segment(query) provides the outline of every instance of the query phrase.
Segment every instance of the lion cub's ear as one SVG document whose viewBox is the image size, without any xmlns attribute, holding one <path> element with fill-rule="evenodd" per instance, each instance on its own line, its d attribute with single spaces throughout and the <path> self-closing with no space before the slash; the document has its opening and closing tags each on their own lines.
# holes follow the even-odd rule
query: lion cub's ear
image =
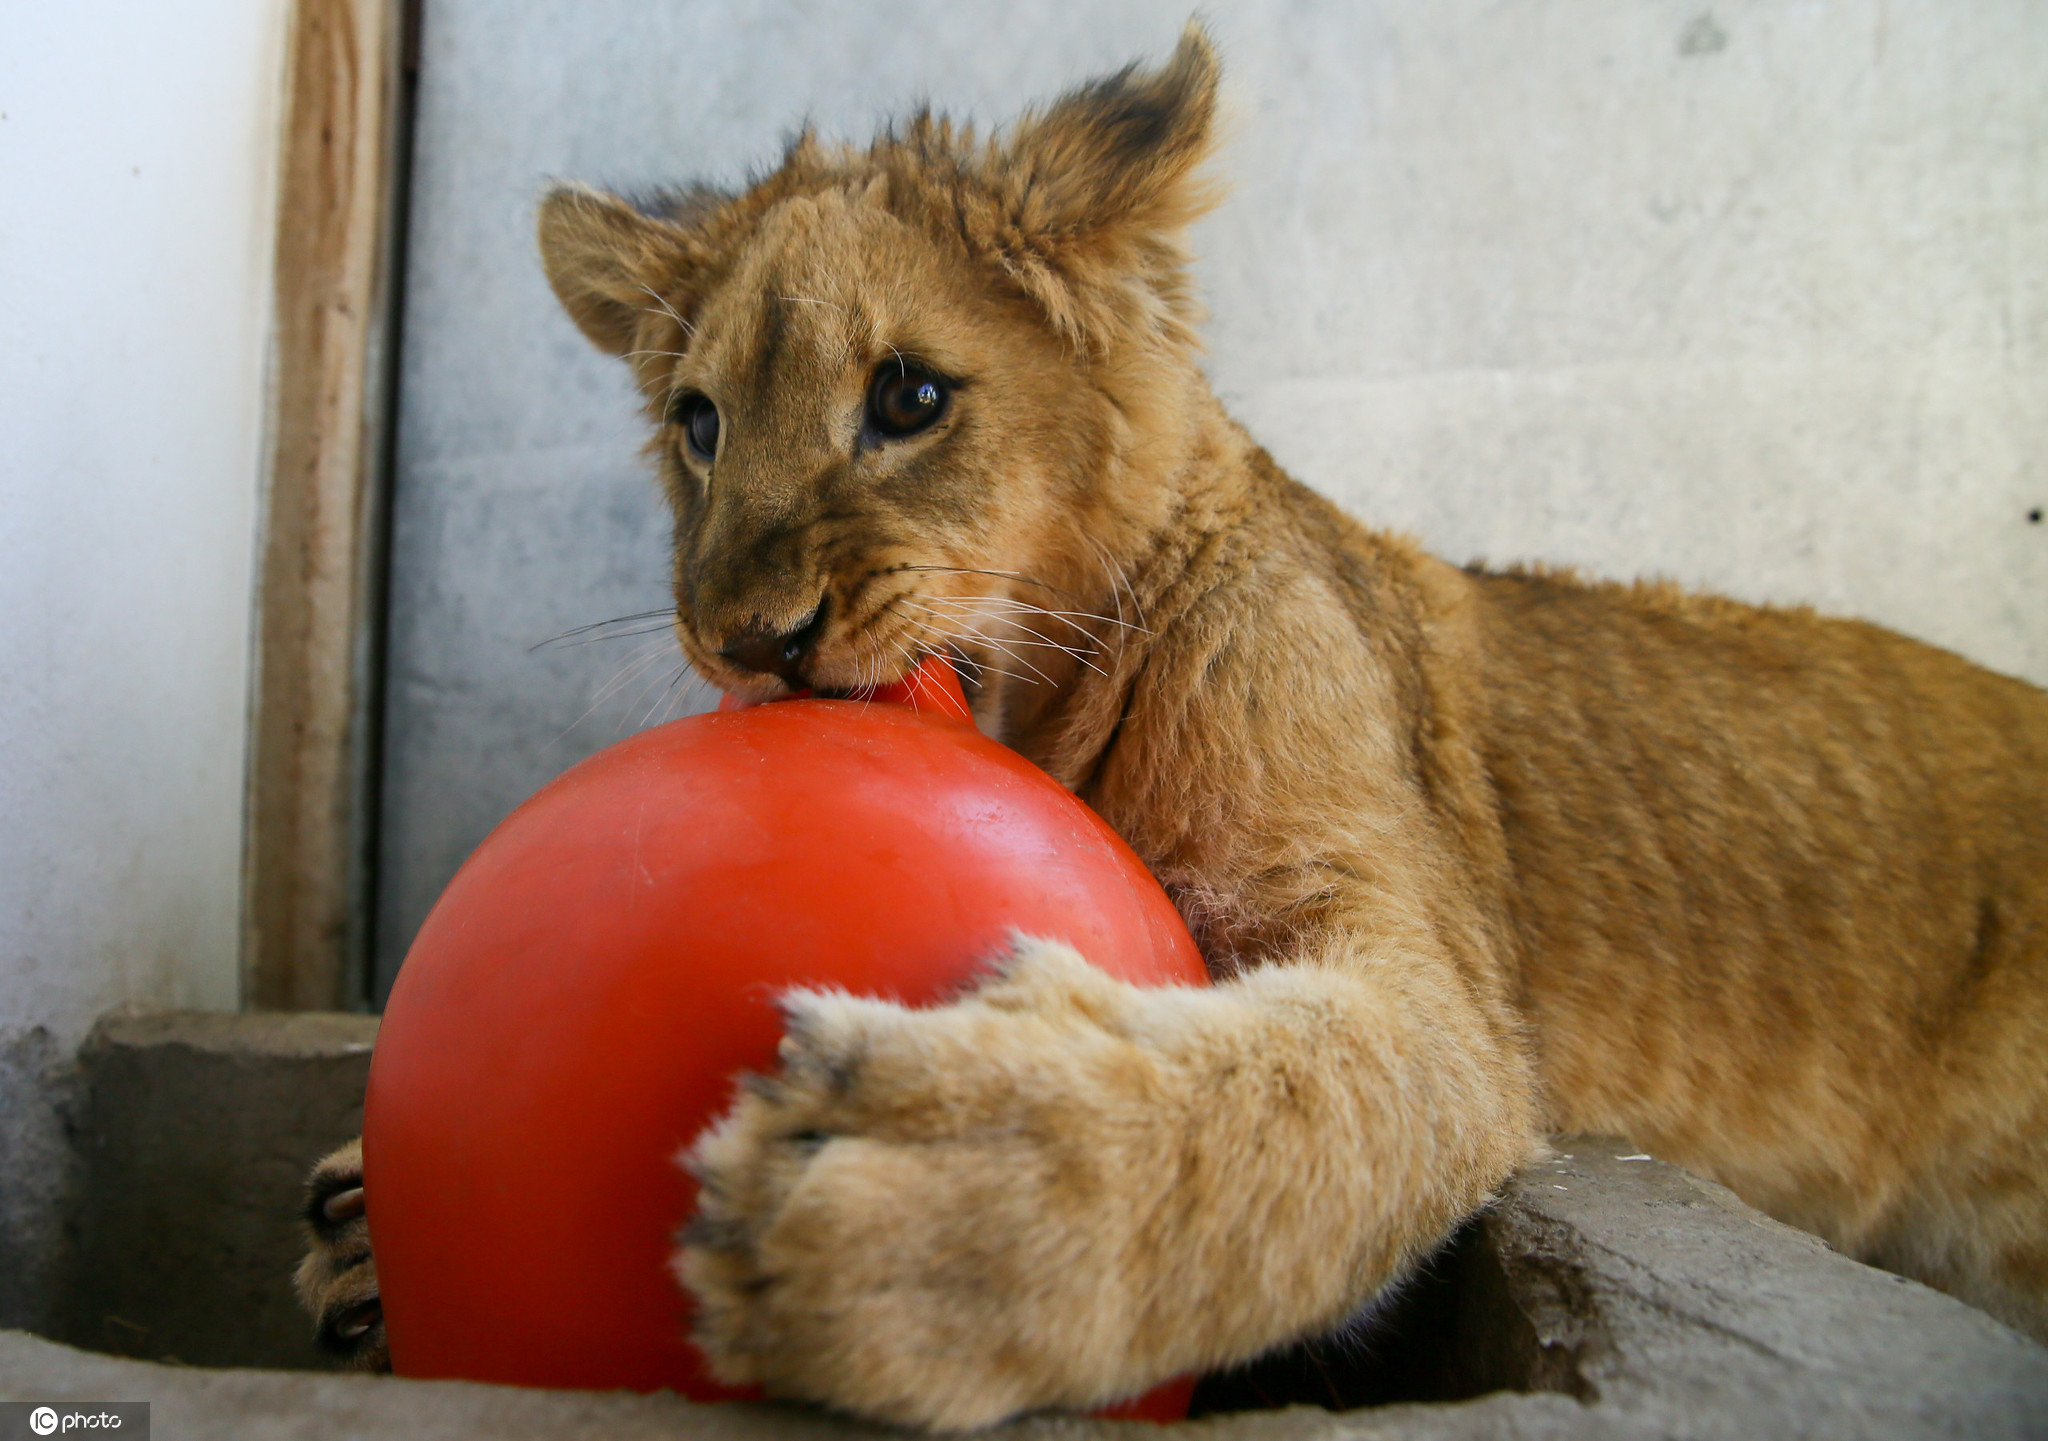
<svg viewBox="0 0 2048 1441">
<path fill-rule="evenodd" d="M 1186 279 L 1181 232 L 1220 198 L 1220 189 L 1195 173 L 1212 148 L 1219 68 L 1213 47 L 1199 23 L 1190 22 L 1168 64 L 1153 72 L 1127 69 L 1071 92 L 1045 111 L 1025 116 L 996 155 L 995 222 L 977 236 L 1015 281 L 1038 301 L 1057 330 L 1090 349 L 1114 348 L 1119 338 L 1168 337 L 1193 345 L 1197 309 Z"/>
<path fill-rule="evenodd" d="M 1026 116 L 1014 130 L 1007 148 L 1009 161 L 1027 182 L 1018 219 L 1024 229 L 1054 243 L 1117 230 L 1175 231 L 1211 208 L 1219 197 L 1216 187 L 1201 183 L 1193 173 L 1211 151 L 1220 67 L 1211 41 L 1198 21 L 1189 21 L 1168 64 L 1150 73 L 1131 66 L 1067 94 L 1045 111 Z"/>
<path fill-rule="evenodd" d="M 700 271 L 706 258 L 688 228 L 642 212 L 624 200 L 581 185 L 562 184 L 549 191 L 538 212 L 538 241 L 546 274 L 557 298 L 585 335 L 600 349 L 619 356 L 630 350 L 643 313 L 673 304 L 672 297 L 687 289 L 692 275 Z"/>
</svg>

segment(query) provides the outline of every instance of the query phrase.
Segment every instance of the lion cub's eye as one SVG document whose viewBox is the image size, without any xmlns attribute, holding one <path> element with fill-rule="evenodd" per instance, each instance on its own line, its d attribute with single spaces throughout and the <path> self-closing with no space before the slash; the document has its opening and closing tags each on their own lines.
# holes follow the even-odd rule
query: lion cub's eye
<svg viewBox="0 0 2048 1441">
<path fill-rule="evenodd" d="M 885 438 L 900 438 L 917 432 L 933 424 L 945 412 L 950 392 L 949 383 L 931 372 L 891 361 L 878 370 L 871 384 L 868 397 L 868 421 L 876 432 Z"/>
<path fill-rule="evenodd" d="M 669 420 L 683 429 L 687 445 L 695 458 L 708 463 L 715 457 L 720 428 L 719 416 L 715 405 L 701 393 L 687 392 L 677 398 L 670 410 Z"/>
</svg>

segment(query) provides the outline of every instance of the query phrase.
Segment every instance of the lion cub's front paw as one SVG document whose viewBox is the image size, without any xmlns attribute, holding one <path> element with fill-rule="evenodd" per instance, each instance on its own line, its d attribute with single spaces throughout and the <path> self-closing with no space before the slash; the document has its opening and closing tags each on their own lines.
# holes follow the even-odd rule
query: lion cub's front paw
<svg viewBox="0 0 2048 1441">
<path fill-rule="evenodd" d="M 358 1369 L 386 1371 L 389 1363 L 381 1305 L 365 1212 L 360 1142 L 356 1140 L 318 1162 L 307 1181 L 303 1215 L 309 1238 L 309 1248 L 296 1273 L 295 1282 L 300 1302 L 315 1319 L 317 1340 L 323 1348 L 349 1359 Z"/>
<path fill-rule="evenodd" d="M 945 1429 L 976 1427 L 1040 1406 L 1086 1407 L 1133 1393 L 1174 1374 L 1175 1250 L 1160 1227 L 1196 1087 L 1157 1039 L 1185 1002 L 1211 993 L 1142 991 L 1105 976 L 1063 945 L 1024 941 L 1001 974 L 956 1004 L 923 1010 L 825 992 L 789 994 L 780 1076 L 748 1079 L 730 1115 L 698 1139 L 686 1161 L 701 1182 L 700 1210 L 677 1257 L 678 1272 L 698 1299 L 697 1339 L 721 1376 L 893 1422 Z"/>
</svg>

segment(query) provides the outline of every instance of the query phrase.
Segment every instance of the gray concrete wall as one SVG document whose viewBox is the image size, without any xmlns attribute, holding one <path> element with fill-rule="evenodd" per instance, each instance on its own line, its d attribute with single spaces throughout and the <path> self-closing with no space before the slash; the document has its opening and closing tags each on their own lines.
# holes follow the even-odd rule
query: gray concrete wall
<svg viewBox="0 0 2048 1441">
<path fill-rule="evenodd" d="M 1205 7 L 1226 56 L 1231 135 L 1218 162 L 1235 195 L 1196 235 L 1216 386 L 1283 463 L 1369 520 L 1414 532 L 1448 557 L 1563 562 L 1612 576 L 1651 575 L 1874 618 L 2037 681 L 2048 681 L 2048 525 L 2028 520 L 2048 502 L 2048 13 L 2036 0 L 1516 0 L 1220 0 Z M 815 0 L 435 0 L 427 7 L 401 425 L 380 962 L 386 981 L 426 908 L 467 851 L 520 797 L 590 749 L 692 703 L 662 635 L 529 653 L 550 635 L 664 603 L 665 539 L 622 369 L 590 351 L 549 299 L 531 249 L 531 205 L 550 176 L 633 187 L 692 178 L 738 183 L 806 116 L 831 137 L 858 138 L 920 98 L 985 121 L 1172 43 L 1191 0 L 902 0 L 882 11 Z"/>
</svg>

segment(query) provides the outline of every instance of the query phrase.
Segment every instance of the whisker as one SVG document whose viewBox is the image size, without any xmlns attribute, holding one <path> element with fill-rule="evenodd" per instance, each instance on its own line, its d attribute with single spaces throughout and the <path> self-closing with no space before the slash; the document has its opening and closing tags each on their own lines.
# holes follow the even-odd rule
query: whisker
<svg viewBox="0 0 2048 1441">
<path fill-rule="evenodd" d="M 670 712 L 663 720 L 673 719 L 680 715 L 685 707 L 690 706 L 708 691 L 715 692 L 717 688 L 685 661 L 676 679 L 671 682 L 670 692 L 664 707 Z"/>
<path fill-rule="evenodd" d="M 1103 561 L 1111 580 L 1112 598 L 1117 607 L 1119 618 L 1123 615 L 1122 601 L 1117 589 L 1120 582 L 1123 592 L 1130 596 L 1133 612 L 1137 616 L 1141 629 L 1149 624 L 1142 605 L 1123 567 L 1102 543 L 1084 532 L 1083 538 Z"/>
<path fill-rule="evenodd" d="M 659 647 L 640 657 L 617 675 L 597 693 L 592 703 L 592 709 L 626 689 L 628 684 L 639 684 L 650 670 L 657 674 L 672 656 L 667 647 Z M 628 706 L 629 710 L 639 703 L 639 697 L 647 694 L 644 687 Z"/>
<path fill-rule="evenodd" d="M 647 703 L 649 695 L 655 695 L 657 703 L 664 690 L 663 666 L 654 666 L 645 671 L 640 683 L 636 685 L 629 699 L 625 699 L 614 722 L 614 735 L 625 735 L 644 728 L 645 720 L 635 723 L 631 717 Z"/>
<path fill-rule="evenodd" d="M 592 717 L 614 694 L 672 652 L 667 646 L 643 644 L 641 653 L 622 664 L 612 677 L 595 692 L 586 708 L 554 737 L 550 745 L 559 745 L 573 732 Z"/>
<path fill-rule="evenodd" d="M 857 671 L 863 678 L 863 686 L 869 690 L 878 689 L 882 683 L 885 661 L 880 638 L 869 635 L 859 638 L 866 641 L 872 651 L 871 661 L 862 660 L 857 647 L 856 652 Z"/>
<path fill-rule="evenodd" d="M 913 648 L 898 638 L 889 638 L 890 645 L 898 652 L 903 664 L 910 673 L 914 674 L 917 663 L 917 656 Z M 879 689 L 884 667 L 881 642 L 878 638 L 875 645 L 876 663 L 875 688 Z M 864 706 L 872 703 L 873 698 L 872 691 L 864 702 Z"/>
<path fill-rule="evenodd" d="M 1021 684 L 1035 684 L 1037 680 L 1006 667 L 986 662 L 976 664 L 978 674 L 992 674 L 1003 677 Z"/>
<path fill-rule="evenodd" d="M 1002 654 L 1005 658 L 1023 666 L 1041 681 L 1048 685 L 1054 684 L 1050 677 L 1036 666 L 1029 658 L 1018 654 L 1002 641 L 976 631 L 974 638 Z"/>
<path fill-rule="evenodd" d="M 696 332 L 695 327 L 675 310 L 668 300 L 649 286 L 643 284 L 637 287 L 655 301 L 660 313 L 664 313 L 684 330 L 685 336 L 694 336 Z M 657 313 L 644 307 L 640 308 L 648 313 Z"/>
<path fill-rule="evenodd" d="M 548 642 L 529 648 L 529 653 L 545 646 L 552 648 L 571 648 L 604 641 L 639 637 L 650 635 L 673 635 L 673 624 L 665 624 L 622 631 L 597 634 L 574 639 L 564 639 Z"/>
<path fill-rule="evenodd" d="M 1068 655 L 1107 679 L 1107 672 L 1093 662 L 1088 653 L 1078 648 L 1054 641 L 1025 625 L 1025 630 L 1036 639 L 1030 640 L 1011 638 L 1008 643 L 1057 650 Z M 919 605 L 914 601 L 906 601 L 907 605 L 924 610 L 929 614 L 942 616 L 942 613 Z M 994 639 L 981 632 L 977 632 L 984 641 L 995 643 Z M 1012 619 L 1011 624 L 1019 624 Z"/>
<path fill-rule="evenodd" d="M 985 685 L 985 677 L 991 673 L 1023 684 L 1033 683 L 1030 679 L 1008 668 L 977 660 L 961 649 L 961 643 L 971 639 L 988 643 L 987 638 L 978 634 L 958 634 L 942 630 L 925 623 L 923 627 L 925 633 L 942 642 L 944 648 L 955 658 L 973 669 L 975 685 Z M 907 663 L 914 662 L 914 656 L 897 641 L 899 649 L 903 651 Z"/>
<path fill-rule="evenodd" d="M 536 643 L 526 648 L 529 654 L 544 648 L 571 641 L 575 638 L 610 626 L 635 623 L 674 615 L 673 606 L 643 612 L 580 625 L 553 637 Z"/>
<path fill-rule="evenodd" d="M 928 565 L 904 564 L 888 568 L 894 572 L 920 572 L 965 575 L 980 575 L 1014 580 L 1075 599 L 1080 599 L 1069 592 L 1019 572 L 990 569 Z"/>
<path fill-rule="evenodd" d="M 1087 654 L 1101 653 L 1102 641 L 1075 619 L 1075 615 L 1085 615 L 1088 619 L 1114 624 L 1109 618 L 1091 613 L 1057 612 L 1040 607 L 996 601 L 988 604 L 977 598 L 932 597 L 928 599 L 956 613 L 1003 620 L 1022 629 L 1039 643 L 1064 650 L 1080 659 L 1085 655 L 1080 648 L 1056 641 L 1033 626 L 1026 624 L 1020 616 L 1041 615 L 1060 622 L 1078 633 L 1087 642 Z"/>
<path fill-rule="evenodd" d="M 1080 537 L 1105 564 L 1105 574 L 1109 577 L 1111 584 L 1111 598 L 1117 612 L 1118 624 L 1123 624 L 1123 607 L 1122 598 L 1117 586 L 1116 577 L 1109 563 L 1107 551 L 1090 535 L 1083 531 Z"/>
<path fill-rule="evenodd" d="M 618 733 L 627 734 L 646 728 L 651 722 L 653 715 L 661 708 L 684 678 L 691 673 L 686 661 L 663 683 L 660 668 L 655 668 L 652 679 L 639 688 L 631 702 L 625 708 Z M 637 724 L 630 719 L 633 712 L 640 711 L 645 707 Z M 650 703 L 647 698 L 651 693 L 654 697 Z"/>
<path fill-rule="evenodd" d="M 922 598 L 937 604 L 1005 606 L 1017 611 L 1042 615 L 1061 620 L 1082 630 L 1076 622 L 1083 619 L 1149 635 L 1150 631 L 1141 626 L 1096 612 L 1057 610 L 1009 597 L 991 596 L 926 596 Z"/>
<path fill-rule="evenodd" d="M 592 710 L 608 699 L 617 691 L 669 654 L 666 647 L 649 646 L 618 670 L 613 677 L 594 693 L 591 705 Z M 590 711 L 586 711 L 579 721 L 588 717 Z"/>
<path fill-rule="evenodd" d="M 680 685 L 692 673 L 687 665 L 679 666 L 677 671 L 643 717 L 638 729 L 645 729 L 650 725 L 656 712 L 666 707 L 675 696 Z"/>
</svg>

